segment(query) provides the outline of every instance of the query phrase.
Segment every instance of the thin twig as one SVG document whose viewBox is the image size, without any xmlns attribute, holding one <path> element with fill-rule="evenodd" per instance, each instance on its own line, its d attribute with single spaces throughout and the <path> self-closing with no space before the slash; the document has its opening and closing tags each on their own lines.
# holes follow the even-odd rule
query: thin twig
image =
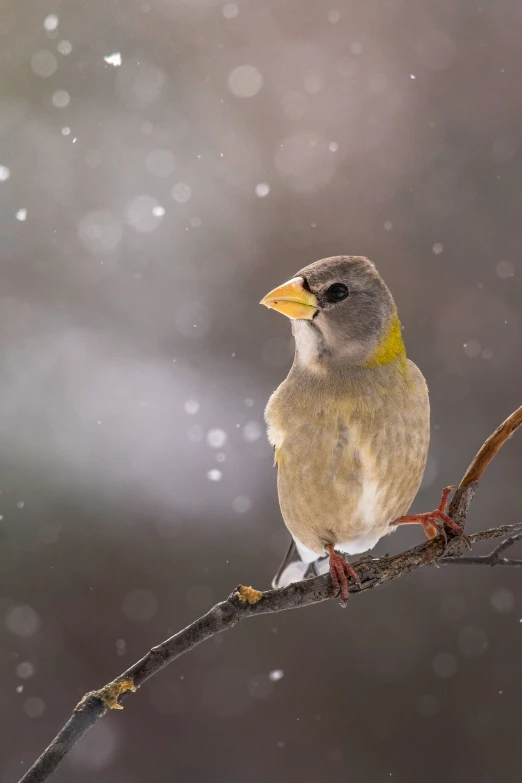
<svg viewBox="0 0 522 783">
<path fill-rule="evenodd" d="M 522 425 L 522 405 L 510 415 L 492 434 L 485 442 L 473 460 L 460 483 L 459 487 L 464 487 L 473 482 L 480 480 L 486 468 L 501 447 L 513 434 Z"/>
<path fill-rule="evenodd" d="M 510 547 L 517 541 L 522 540 L 522 531 L 511 535 L 502 542 L 488 555 L 475 557 L 471 556 L 445 557 L 439 559 L 437 564 L 480 565 L 493 567 L 497 566 L 522 567 L 522 559 L 517 560 L 500 557 L 501 553 Z"/>
<path fill-rule="evenodd" d="M 55 738 L 21 779 L 19 783 L 44 783 L 81 738 L 110 709 L 121 708 L 121 702 L 148 679 L 182 655 L 209 638 L 232 628 L 241 620 L 258 615 L 300 608 L 336 597 L 328 574 L 277 589 L 261 592 L 240 585 L 226 600 L 216 605 L 205 615 L 154 648 L 116 679 L 99 690 L 87 693 L 74 710 L 68 721 Z M 354 584 L 348 589 L 355 595 L 371 590 L 435 561 L 465 562 L 457 556 L 462 546 L 461 539 L 451 539 L 446 550 L 442 536 L 438 536 L 403 553 L 374 560 L 363 558 L 353 564 L 361 579 L 360 588 Z M 522 407 L 497 429 L 480 450 L 465 475 L 450 505 L 449 515 L 461 526 L 465 523 L 469 506 L 477 488 L 479 479 L 489 462 L 504 442 L 522 422 Z M 522 533 L 520 525 L 506 525 L 473 534 L 470 538 L 472 543 Z M 506 548 L 504 541 L 500 546 Z"/>
</svg>

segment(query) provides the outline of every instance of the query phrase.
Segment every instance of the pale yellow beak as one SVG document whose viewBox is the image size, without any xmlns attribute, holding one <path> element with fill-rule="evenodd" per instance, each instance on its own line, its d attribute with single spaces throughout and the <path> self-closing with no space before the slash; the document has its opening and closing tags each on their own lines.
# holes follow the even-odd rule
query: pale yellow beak
<svg viewBox="0 0 522 783">
<path fill-rule="evenodd" d="M 303 287 L 303 277 L 296 277 L 267 294 L 260 303 L 267 307 L 278 311 L 292 319 L 303 319 L 312 320 L 317 311 L 318 305 L 317 299 L 315 295 Z"/>
</svg>

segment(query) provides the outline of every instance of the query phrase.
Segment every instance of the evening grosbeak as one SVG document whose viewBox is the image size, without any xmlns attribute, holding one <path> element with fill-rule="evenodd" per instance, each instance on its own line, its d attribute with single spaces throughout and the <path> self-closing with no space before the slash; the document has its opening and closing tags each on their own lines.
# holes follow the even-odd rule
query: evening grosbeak
<svg viewBox="0 0 522 783">
<path fill-rule="evenodd" d="M 417 493 L 425 468 L 430 435 L 428 390 L 424 377 L 415 364 L 407 359 L 397 312 L 393 297 L 371 260 L 358 256 L 336 256 L 315 262 L 299 271 L 291 280 L 267 294 L 260 303 L 289 317 L 295 341 L 295 359 L 287 377 L 271 396 L 265 412 L 269 441 L 273 445 L 278 469 L 278 492 L 282 515 L 302 562 L 310 564 L 327 555 L 332 583 L 344 603 L 348 596 L 348 576 L 359 582 L 358 575 L 339 552 L 356 555 L 374 547 L 381 537 L 396 529 L 397 524 L 422 524 L 429 539 L 445 532 L 445 524 L 458 536 L 464 533 L 444 512 L 450 488 L 445 488 L 439 508 L 427 513 L 404 517 Z M 294 545 L 274 581 L 274 586 L 294 580 L 284 574 Z"/>
</svg>

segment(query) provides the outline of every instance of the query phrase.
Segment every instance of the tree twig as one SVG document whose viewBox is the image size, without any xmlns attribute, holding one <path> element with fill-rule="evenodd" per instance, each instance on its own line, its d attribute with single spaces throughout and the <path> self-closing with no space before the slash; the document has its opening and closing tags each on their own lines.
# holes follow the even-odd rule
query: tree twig
<svg viewBox="0 0 522 783">
<path fill-rule="evenodd" d="M 148 679 L 182 655 L 209 638 L 232 628 L 241 620 L 258 615 L 300 608 L 336 597 L 329 576 L 326 574 L 281 588 L 262 592 L 241 585 L 224 601 L 216 605 L 206 614 L 176 634 L 150 650 L 145 656 L 110 683 L 99 690 L 86 694 L 76 707 L 68 721 L 38 759 L 21 779 L 19 783 L 44 783 L 81 738 L 110 709 L 121 708 L 121 701 L 138 688 Z M 403 553 L 374 560 L 363 558 L 352 564 L 362 580 L 360 586 L 350 585 L 350 592 L 356 595 L 378 587 L 434 561 L 484 563 L 484 558 L 462 558 L 458 556 L 462 543 L 459 539 L 452 538 L 445 550 L 442 536 L 438 536 Z M 480 478 L 490 461 L 510 435 L 522 424 L 522 406 L 510 416 L 488 439 L 477 454 L 461 482 L 450 506 L 449 513 L 454 521 L 463 526 Z M 518 525 L 505 525 L 473 534 L 470 538 L 473 543 L 501 537 L 508 536 L 485 560 L 497 558 L 498 562 L 488 562 L 487 565 L 506 565 L 505 558 L 498 558 L 500 553 L 522 536 L 522 527 Z"/>
<path fill-rule="evenodd" d="M 460 483 L 459 487 L 464 487 L 476 481 L 480 480 L 486 468 L 492 459 L 506 441 L 522 425 L 522 405 L 499 426 L 485 442 L 473 460 Z"/>
<path fill-rule="evenodd" d="M 501 553 L 510 547 L 517 541 L 522 540 L 522 532 L 514 532 L 497 546 L 489 555 L 481 556 L 469 556 L 447 557 L 440 558 L 437 562 L 444 565 L 450 564 L 467 565 L 483 565 L 492 567 L 497 566 L 522 567 L 522 559 L 511 559 L 499 556 Z"/>
</svg>

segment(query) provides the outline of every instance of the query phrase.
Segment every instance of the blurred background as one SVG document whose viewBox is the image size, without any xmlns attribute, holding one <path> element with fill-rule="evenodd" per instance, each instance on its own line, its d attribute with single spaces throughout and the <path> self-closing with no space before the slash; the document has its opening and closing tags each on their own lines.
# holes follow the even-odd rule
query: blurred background
<svg viewBox="0 0 522 783">
<path fill-rule="evenodd" d="M 289 371 L 293 349 L 287 320 L 257 305 L 263 294 L 315 259 L 335 254 L 364 254 L 373 259 L 396 297 L 410 357 L 423 369 L 432 393 L 432 441 L 425 481 L 412 509 L 423 512 L 438 504 L 442 486 L 458 482 L 483 440 L 521 401 L 521 355 L 522 7 L 516 0 L 364 0 L 235 0 L 68 0 L 3 0 L 0 36 L 0 207 L 1 253 L 0 338 L 2 365 L 0 388 L 0 783 L 15 783 L 49 741 L 87 690 L 102 686 L 156 644 L 226 597 L 239 582 L 266 589 L 289 541 L 277 504 L 275 471 L 262 420 L 267 397 Z M 165 783 L 177 780 L 292 783 L 346 779 L 362 782 L 519 781 L 522 629 L 521 570 L 429 567 L 357 600 L 343 613 L 335 602 L 246 623 L 204 644 L 157 676 L 87 735 L 54 776 L 55 783 Z M 469 516 L 470 530 L 521 520 L 522 436 L 508 442 L 486 474 Z M 422 540 L 422 531 L 404 528 L 375 551 L 399 551 Z"/>
</svg>

